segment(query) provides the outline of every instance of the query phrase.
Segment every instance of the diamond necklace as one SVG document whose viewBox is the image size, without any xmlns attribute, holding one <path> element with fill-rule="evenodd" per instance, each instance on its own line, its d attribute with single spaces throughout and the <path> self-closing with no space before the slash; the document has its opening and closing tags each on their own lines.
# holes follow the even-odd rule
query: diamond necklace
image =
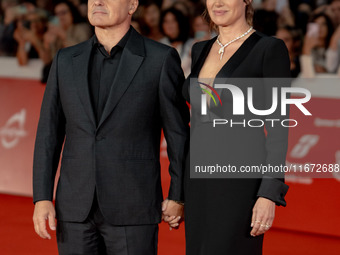
<svg viewBox="0 0 340 255">
<path fill-rule="evenodd" d="M 218 52 L 219 55 L 220 53 L 220 59 L 221 61 L 224 53 L 224 49 L 232 43 L 242 38 L 248 34 L 253 30 L 253 27 L 250 27 L 248 31 L 241 35 L 230 41 L 224 45 L 219 41 L 219 37 L 221 36 L 218 36 L 216 41 L 219 45 L 221 47 Z"/>
</svg>

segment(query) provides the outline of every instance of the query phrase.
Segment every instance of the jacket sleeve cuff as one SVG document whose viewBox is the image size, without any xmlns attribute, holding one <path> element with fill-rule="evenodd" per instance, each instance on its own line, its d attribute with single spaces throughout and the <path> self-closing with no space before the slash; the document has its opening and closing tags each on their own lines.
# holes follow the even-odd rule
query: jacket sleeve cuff
<svg viewBox="0 0 340 255">
<path fill-rule="evenodd" d="M 284 183 L 284 182 L 274 178 L 266 176 L 264 176 L 257 194 L 258 197 L 263 197 L 271 200 L 276 203 L 276 205 L 280 206 L 280 205 L 285 207 L 286 206 L 286 202 L 284 198 L 289 188 L 289 186 Z"/>
<path fill-rule="evenodd" d="M 185 202 L 184 201 L 183 189 L 178 187 L 181 187 L 177 185 L 177 187 L 176 189 L 175 187 L 176 185 L 170 185 L 170 187 L 168 195 L 168 199 L 171 200 L 177 201 L 181 201 Z"/>
</svg>

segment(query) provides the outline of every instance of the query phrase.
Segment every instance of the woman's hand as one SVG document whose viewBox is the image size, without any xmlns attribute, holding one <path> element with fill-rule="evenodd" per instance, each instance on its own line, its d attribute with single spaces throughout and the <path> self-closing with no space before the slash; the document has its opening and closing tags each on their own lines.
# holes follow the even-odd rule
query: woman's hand
<svg viewBox="0 0 340 255">
<path fill-rule="evenodd" d="M 26 41 L 23 35 L 23 31 L 25 28 L 24 29 L 23 25 L 21 21 L 19 21 L 15 24 L 17 24 L 17 27 L 14 32 L 13 37 L 18 43 L 19 45 L 23 45 L 27 42 Z"/>
<path fill-rule="evenodd" d="M 32 43 L 32 44 L 38 39 L 34 32 L 28 29 L 24 28 L 23 28 L 22 32 L 20 33 L 22 33 L 22 37 L 23 37 L 25 41 Z"/>
<path fill-rule="evenodd" d="M 274 220 L 275 214 L 275 203 L 272 201 L 268 199 L 261 197 L 259 197 L 256 202 L 253 208 L 253 212 L 251 225 L 252 229 L 250 233 L 251 236 L 255 237 L 265 233 L 271 227 Z"/>
<path fill-rule="evenodd" d="M 20 45 L 25 45 L 26 42 L 22 35 L 22 34 L 18 28 L 16 29 L 15 30 L 13 36 L 13 37 L 17 42 Z"/>
<path fill-rule="evenodd" d="M 318 37 L 312 36 L 310 36 L 306 35 L 304 42 L 302 53 L 304 55 L 311 55 L 311 53 L 312 49 L 318 46 L 319 42 L 319 41 Z"/>
</svg>

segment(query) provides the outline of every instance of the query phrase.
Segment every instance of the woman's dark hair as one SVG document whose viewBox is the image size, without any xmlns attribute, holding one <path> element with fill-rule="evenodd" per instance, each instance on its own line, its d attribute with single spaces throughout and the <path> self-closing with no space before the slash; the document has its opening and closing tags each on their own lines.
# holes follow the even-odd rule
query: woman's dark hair
<svg viewBox="0 0 340 255">
<path fill-rule="evenodd" d="M 190 35 L 190 22 L 189 17 L 187 17 L 179 10 L 173 7 L 172 7 L 165 10 L 161 13 L 160 22 L 160 30 L 164 35 L 165 33 L 164 32 L 163 25 L 165 16 L 169 13 L 173 14 L 178 24 L 179 34 L 177 38 L 173 39 L 169 38 L 171 42 L 172 41 L 179 41 L 183 42 L 183 43 L 187 41 Z"/>
<path fill-rule="evenodd" d="M 66 4 L 68 7 L 70 11 L 73 18 L 73 23 L 76 24 L 84 22 L 86 22 L 85 18 L 83 18 L 77 7 L 71 2 L 67 0 L 58 0 L 54 5 L 54 10 L 56 6 L 60 4 Z"/>
<path fill-rule="evenodd" d="M 325 45 L 325 48 L 328 48 L 329 44 L 330 44 L 331 38 L 334 32 L 334 27 L 333 23 L 331 19 L 327 14 L 323 13 L 319 13 L 312 16 L 311 21 L 312 22 L 313 22 L 317 19 L 321 17 L 323 17 L 325 18 L 328 31 L 327 33 Z"/>
<path fill-rule="evenodd" d="M 137 21 L 139 23 L 141 30 L 142 34 L 146 36 L 148 36 L 150 33 L 151 32 L 149 27 L 147 26 L 144 18 L 145 16 L 146 9 L 150 7 L 151 6 L 155 5 L 158 9 L 161 14 L 161 9 L 157 2 L 154 2 L 154 0 L 147 0 L 149 1 L 144 1 L 146 2 L 142 5 L 139 5 L 140 14 L 141 14 Z M 136 15 L 136 12 L 135 13 Z M 160 24 L 160 21 L 159 22 Z"/>
</svg>

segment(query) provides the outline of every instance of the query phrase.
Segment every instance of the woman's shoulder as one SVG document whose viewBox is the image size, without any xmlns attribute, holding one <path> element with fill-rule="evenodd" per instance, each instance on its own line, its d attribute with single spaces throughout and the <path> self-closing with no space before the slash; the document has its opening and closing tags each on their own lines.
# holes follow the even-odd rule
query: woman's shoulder
<svg viewBox="0 0 340 255">
<path fill-rule="evenodd" d="M 216 40 L 216 37 L 215 36 L 214 38 L 207 40 L 195 42 L 191 42 L 193 43 L 192 48 L 192 52 L 196 53 L 200 53 L 204 48 L 205 46 L 215 40 Z"/>
<path fill-rule="evenodd" d="M 193 43 L 191 51 L 192 60 L 192 64 L 194 64 L 196 63 L 198 59 L 201 55 L 204 50 L 210 48 L 208 47 L 207 46 L 213 43 L 216 39 L 216 37 L 213 38 L 208 40 L 206 40 Z"/>
<path fill-rule="evenodd" d="M 280 47 L 284 46 L 285 47 L 284 41 L 273 36 L 269 36 L 262 33 L 258 31 L 255 31 L 256 35 L 260 37 L 258 44 L 258 45 L 266 51 L 272 48 L 272 47 L 277 48 L 275 47 Z"/>
<path fill-rule="evenodd" d="M 280 39 L 270 36 L 265 35 L 259 32 L 256 32 L 260 38 L 254 50 L 253 58 L 260 58 L 262 62 L 262 67 L 263 77 L 290 77 L 290 61 L 288 51 L 286 46 L 284 42 Z"/>
</svg>

